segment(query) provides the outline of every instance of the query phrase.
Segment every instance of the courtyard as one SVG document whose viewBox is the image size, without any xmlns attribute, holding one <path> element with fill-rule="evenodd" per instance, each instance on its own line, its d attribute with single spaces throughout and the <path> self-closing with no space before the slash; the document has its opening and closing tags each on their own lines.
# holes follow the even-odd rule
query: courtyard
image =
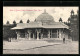
<svg viewBox="0 0 80 56">
<path fill-rule="evenodd" d="M 79 51 L 78 46 L 78 41 L 66 42 L 67 43 L 59 42 L 54 42 L 40 41 L 20 41 L 18 42 L 6 42 L 4 43 L 3 41 L 3 54 L 79 54 L 78 51 Z"/>
</svg>

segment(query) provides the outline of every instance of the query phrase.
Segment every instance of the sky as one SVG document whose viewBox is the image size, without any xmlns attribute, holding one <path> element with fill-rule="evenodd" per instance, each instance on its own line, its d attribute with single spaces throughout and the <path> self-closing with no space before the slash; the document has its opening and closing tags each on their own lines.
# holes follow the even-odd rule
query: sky
<svg viewBox="0 0 80 56">
<path fill-rule="evenodd" d="M 53 16 L 54 21 L 57 22 L 58 22 L 59 18 L 62 18 L 63 22 L 66 22 L 70 16 L 71 15 L 70 11 L 71 13 L 71 10 L 75 10 L 74 11 L 75 16 L 77 14 L 77 10 L 79 10 L 79 8 L 77 7 L 26 7 L 28 6 L 24 7 L 10 7 L 6 6 L 8 7 L 3 7 L 3 24 L 6 24 L 7 21 L 11 22 L 9 23 L 12 24 L 14 20 L 15 20 L 18 24 L 21 19 L 23 22 L 24 23 L 26 23 L 29 18 L 30 21 L 34 21 L 36 17 L 37 18 L 40 14 L 42 14 L 46 8 L 46 12 L 52 16 Z"/>
</svg>

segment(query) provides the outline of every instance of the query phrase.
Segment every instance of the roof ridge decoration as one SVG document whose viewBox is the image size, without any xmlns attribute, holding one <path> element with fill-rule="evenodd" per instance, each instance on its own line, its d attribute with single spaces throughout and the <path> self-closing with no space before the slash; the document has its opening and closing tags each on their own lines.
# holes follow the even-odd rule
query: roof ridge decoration
<svg viewBox="0 0 80 56">
<path fill-rule="evenodd" d="M 44 13 L 46 13 L 46 9 L 44 9 Z"/>
<path fill-rule="evenodd" d="M 72 8 L 71 13 L 74 13 L 74 10 Z"/>
</svg>

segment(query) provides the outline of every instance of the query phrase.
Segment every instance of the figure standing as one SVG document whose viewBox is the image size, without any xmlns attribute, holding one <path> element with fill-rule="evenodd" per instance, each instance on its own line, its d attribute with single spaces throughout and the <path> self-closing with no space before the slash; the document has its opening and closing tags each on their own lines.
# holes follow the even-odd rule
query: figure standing
<svg viewBox="0 0 80 56">
<path fill-rule="evenodd" d="M 63 43 L 65 43 L 65 38 L 63 38 Z"/>
</svg>

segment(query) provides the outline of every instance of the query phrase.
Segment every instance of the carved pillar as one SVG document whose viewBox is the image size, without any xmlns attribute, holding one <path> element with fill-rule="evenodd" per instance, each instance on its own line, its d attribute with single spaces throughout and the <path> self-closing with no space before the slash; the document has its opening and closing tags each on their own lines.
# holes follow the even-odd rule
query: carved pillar
<svg viewBox="0 0 80 56">
<path fill-rule="evenodd" d="M 16 32 L 17 36 L 17 41 L 19 39 L 20 35 L 18 31 Z"/>
<path fill-rule="evenodd" d="M 52 28 L 51 30 L 51 39 L 52 37 Z"/>
<path fill-rule="evenodd" d="M 59 37 L 61 40 L 61 29 L 59 29 Z"/>
<path fill-rule="evenodd" d="M 17 41 L 19 38 L 19 34 L 17 32 Z"/>
<path fill-rule="evenodd" d="M 58 28 L 57 30 L 57 39 L 58 37 Z"/>
<path fill-rule="evenodd" d="M 25 31 L 25 39 L 27 39 L 27 31 Z"/>
<path fill-rule="evenodd" d="M 39 40 L 39 34 L 41 31 L 41 29 L 37 29 L 37 40 Z"/>
<path fill-rule="evenodd" d="M 50 28 L 48 31 L 48 38 L 50 38 Z"/>
<path fill-rule="evenodd" d="M 31 39 L 31 32 L 28 28 L 28 37 L 30 41 Z"/>
<path fill-rule="evenodd" d="M 43 34 L 41 34 L 41 39 L 43 39 Z"/>
<path fill-rule="evenodd" d="M 37 40 L 39 40 L 39 32 L 37 32 Z"/>
<path fill-rule="evenodd" d="M 65 29 L 63 29 L 63 34 L 64 34 L 63 38 L 65 38 Z"/>
<path fill-rule="evenodd" d="M 27 33 L 27 40 L 29 37 L 29 33 Z"/>
<path fill-rule="evenodd" d="M 29 31 L 29 40 L 31 40 L 31 33 Z"/>
<path fill-rule="evenodd" d="M 62 33 L 61 37 L 63 38 L 64 34 L 62 29 Z"/>
</svg>

